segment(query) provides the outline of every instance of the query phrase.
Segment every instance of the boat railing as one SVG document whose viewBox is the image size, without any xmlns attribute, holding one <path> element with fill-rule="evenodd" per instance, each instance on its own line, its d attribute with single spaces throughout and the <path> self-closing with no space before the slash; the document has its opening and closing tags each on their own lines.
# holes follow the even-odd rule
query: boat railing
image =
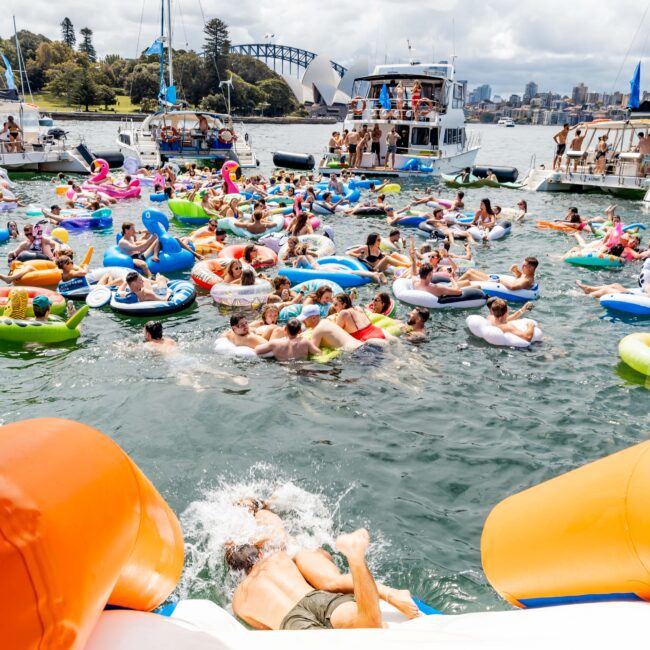
<svg viewBox="0 0 650 650">
<path fill-rule="evenodd" d="M 422 97 L 414 103 L 410 98 L 399 102 L 395 99 L 385 100 L 356 97 L 349 101 L 347 119 L 351 120 L 394 121 L 431 121 L 432 117 L 445 112 L 445 106 L 438 100 Z M 385 107 L 388 101 L 389 107 Z"/>
<path fill-rule="evenodd" d="M 621 179 L 638 179 L 638 186 L 646 180 L 647 167 L 643 162 L 643 155 L 637 152 L 608 152 L 603 165 L 597 157 L 597 151 L 568 151 L 562 161 L 560 170 L 565 172 L 570 179 L 574 176 L 591 177 L 599 176 L 604 177 L 617 177 Z"/>
</svg>

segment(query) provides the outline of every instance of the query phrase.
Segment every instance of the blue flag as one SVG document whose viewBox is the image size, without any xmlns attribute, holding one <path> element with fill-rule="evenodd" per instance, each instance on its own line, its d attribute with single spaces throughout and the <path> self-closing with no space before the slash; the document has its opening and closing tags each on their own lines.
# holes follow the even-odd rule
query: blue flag
<svg viewBox="0 0 650 650">
<path fill-rule="evenodd" d="M 154 55 L 162 56 L 164 51 L 164 44 L 160 39 L 156 39 L 149 48 L 145 51 L 145 55 Z"/>
<path fill-rule="evenodd" d="M 13 72 L 10 63 L 4 54 L 0 53 L 3 62 L 5 67 L 5 77 L 8 89 L 15 89 L 16 87 Z"/>
<path fill-rule="evenodd" d="M 390 95 L 389 97 L 388 89 L 386 83 L 384 83 L 381 90 L 379 98 L 379 102 L 383 109 L 390 110 L 391 106 Z"/>
<path fill-rule="evenodd" d="M 166 89 L 165 98 L 166 102 L 171 105 L 175 105 L 177 100 L 176 86 L 172 85 Z"/>
<path fill-rule="evenodd" d="M 633 78 L 630 83 L 630 96 L 628 106 L 630 108 L 638 108 L 640 104 L 640 82 L 641 62 L 639 62 L 636 67 Z"/>
</svg>

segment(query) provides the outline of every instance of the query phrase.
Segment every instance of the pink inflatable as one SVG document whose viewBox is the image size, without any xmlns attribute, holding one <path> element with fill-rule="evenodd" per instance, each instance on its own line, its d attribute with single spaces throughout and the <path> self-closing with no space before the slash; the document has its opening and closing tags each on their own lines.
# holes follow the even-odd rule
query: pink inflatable
<svg viewBox="0 0 650 650">
<path fill-rule="evenodd" d="M 309 219 L 309 223 L 314 231 L 320 227 L 321 223 L 320 219 L 317 216 L 313 215 Z M 285 217 L 285 221 L 284 228 L 288 228 L 290 224 L 293 219 L 293 215 Z"/>
<path fill-rule="evenodd" d="M 221 169 L 221 174 L 223 179 L 226 184 L 228 194 L 239 194 L 240 191 L 236 184 L 234 183 L 233 178 L 235 171 L 240 167 L 236 162 L 229 160 L 224 163 Z"/>
<path fill-rule="evenodd" d="M 99 166 L 99 171 L 87 181 L 83 184 L 82 189 L 102 193 L 113 198 L 120 199 L 139 198 L 141 191 L 139 178 L 133 179 L 127 187 L 117 186 L 108 182 L 104 182 L 108 175 L 109 169 L 109 165 L 104 159 L 97 159 L 93 162 L 93 166 Z"/>
</svg>

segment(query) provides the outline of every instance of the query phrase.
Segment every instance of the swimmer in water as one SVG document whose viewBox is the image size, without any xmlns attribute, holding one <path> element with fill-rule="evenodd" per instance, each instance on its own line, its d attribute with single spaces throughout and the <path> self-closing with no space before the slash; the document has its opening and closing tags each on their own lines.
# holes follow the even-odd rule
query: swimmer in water
<svg viewBox="0 0 650 650">
<path fill-rule="evenodd" d="M 145 348 L 149 350 L 158 352 L 164 354 L 172 353 L 177 351 L 177 343 L 172 339 L 163 335 L 163 325 L 161 321 L 148 321 L 144 327 L 144 332 Z"/>
</svg>

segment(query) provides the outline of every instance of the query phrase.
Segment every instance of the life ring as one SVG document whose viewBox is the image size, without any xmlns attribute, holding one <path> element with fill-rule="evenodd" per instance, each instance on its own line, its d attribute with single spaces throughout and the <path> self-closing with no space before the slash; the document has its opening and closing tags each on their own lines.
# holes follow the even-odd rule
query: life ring
<svg viewBox="0 0 650 650">
<path fill-rule="evenodd" d="M 358 116 L 362 115 L 365 110 L 367 105 L 365 99 L 360 96 L 356 96 L 349 102 L 349 108 L 352 110 L 353 114 Z"/>
<path fill-rule="evenodd" d="M 432 101 L 426 97 L 418 100 L 415 106 L 415 113 L 419 116 L 423 116 L 429 113 L 434 110 L 434 105 Z"/>
<path fill-rule="evenodd" d="M 161 140 L 166 143 L 173 143 L 178 141 L 179 137 L 178 132 L 176 128 L 172 126 L 164 126 L 160 132 Z"/>
<path fill-rule="evenodd" d="M 237 138 L 235 133 L 231 130 L 227 128 L 223 128 L 218 131 L 218 139 L 220 143 L 225 144 L 231 144 L 236 141 Z"/>
</svg>

